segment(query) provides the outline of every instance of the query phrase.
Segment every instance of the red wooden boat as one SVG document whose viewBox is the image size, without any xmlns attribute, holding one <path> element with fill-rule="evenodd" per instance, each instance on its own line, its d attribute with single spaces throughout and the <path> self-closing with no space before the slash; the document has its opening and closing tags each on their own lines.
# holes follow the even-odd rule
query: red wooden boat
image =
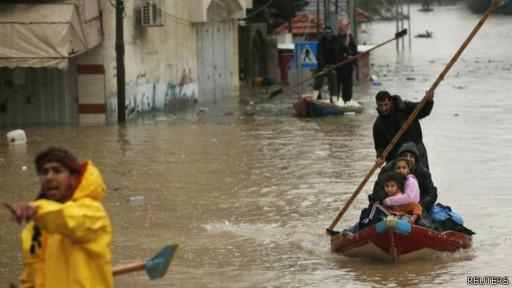
<svg viewBox="0 0 512 288">
<path fill-rule="evenodd" d="M 471 248 L 472 242 L 472 237 L 463 233 L 452 231 L 439 232 L 411 224 L 393 217 L 389 217 L 376 224 L 361 230 L 354 234 L 350 235 L 340 233 L 331 238 L 331 251 L 350 257 L 362 257 L 391 260 L 396 261 L 400 259 L 404 260 L 409 259 L 426 258 L 438 253 L 449 252 L 455 252 L 461 249 Z"/>
</svg>

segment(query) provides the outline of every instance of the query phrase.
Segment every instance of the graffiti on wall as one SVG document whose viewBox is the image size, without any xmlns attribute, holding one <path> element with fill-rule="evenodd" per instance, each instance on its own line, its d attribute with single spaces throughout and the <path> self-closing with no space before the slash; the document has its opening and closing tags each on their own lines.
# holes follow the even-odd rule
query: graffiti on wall
<svg viewBox="0 0 512 288">
<path fill-rule="evenodd" d="M 197 102 L 198 88 L 198 84 L 193 79 L 190 67 L 182 70 L 182 74 L 178 83 L 158 81 L 154 82 L 149 81 L 145 73 L 139 73 L 134 81 L 129 81 L 126 86 L 126 112 L 127 117 L 135 117 L 138 115 L 153 111 L 164 111 L 186 106 L 188 104 L 192 104 Z M 109 96 L 108 107 L 109 114 L 115 114 L 117 110 L 117 94 L 113 93 Z"/>
</svg>

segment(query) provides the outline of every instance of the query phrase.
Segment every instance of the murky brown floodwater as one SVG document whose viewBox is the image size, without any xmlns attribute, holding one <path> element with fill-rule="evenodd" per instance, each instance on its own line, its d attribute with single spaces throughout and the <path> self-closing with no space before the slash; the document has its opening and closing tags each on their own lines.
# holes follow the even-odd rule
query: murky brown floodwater
<svg viewBox="0 0 512 288">
<path fill-rule="evenodd" d="M 476 231 L 472 250 L 440 258 L 394 264 L 346 258 L 330 253 L 329 238 L 323 233 L 342 205 L 371 167 L 374 156 L 371 128 L 375 117 L 373 97 L 378 90 L 386 89 L 410 99 L 420 99 L 477 21 L 479 16 L 472 15 L 462 6 L 436 8 L 431 14 L 420 14 L 413 5 L 413 34 L 426 29 L 434 31 L 434 39 L 413 39 L 413 50 L 396 55 L 394 44 L 384 47 L 372 56 L 374 73 L 379 76 L 383 86 L 362 85 L 357 87 L 356 98 L 365 103 L 367 110 L 362 115 L 302 121 L 292 116 L 291 96 L 277 98 L 271 102 L 257 98 L 244 101 L 241 108 L 232 103 L 198 114 L 172 115 L 130 124 L 126 127 L 100 126 L 26 128 L 30 143 L 21 147 L 9 147 L 3 139 L 0 145 L 0 198 L 2 202 L 32 199 L 39 185 L 33 171 L 32 159 L 38 151 L 50 145 L 64 146 L 76 152 L 81 159 L 90 158 L 100 167 L 109 189 L 105 204 L 113 222 L 114 232 L 113 245 L 114 265 L 149 258 L 165 244 L 180 243 L 180 249 L 165 278 L 151 283 L 142 272 L 116 278 L 116 287 L 408 287 L 465 287 L 467 275 L 498 275 L 511 277 L 512 253 L 512 203 L 510 175 L 512 156 L 512 97 L 511 17 L 493 15 L 437 90 L 434 112 L 422 124 L 434 181 L 439 189 L 439 201 L 450 205 L 464 216 L 467 226 Z M 19 236 L 20 228 L 0 209 L 0 286 L 17 278 L 20 268 Z M 361 37 L 373 44 L 388 39 L 394 32 L 394 22 L 376 22 Z M 362 194 L 337 227 L 353 223 L 367 200 Z M 140 205 L 129 204 L 127 198 L 144 195 L 146 201 Z"/>
</svg>

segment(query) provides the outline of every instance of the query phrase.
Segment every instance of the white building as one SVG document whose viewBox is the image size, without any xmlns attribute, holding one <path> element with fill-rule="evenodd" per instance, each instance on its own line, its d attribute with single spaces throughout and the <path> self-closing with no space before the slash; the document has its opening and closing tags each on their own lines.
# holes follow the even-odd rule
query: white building
<svg viewBox="0 0 512 288">
<path fill-rule="evenodd" d="M 117 111 L 117 94 L 115 36 L 115 9 L 112 5 L 113 0 L 70 0 L 66 1 L 50 1 L 46 4 L 0 4 L 0 35 L 4 40 L 0 42 L 0 126 L 32 124 L 88 122 L 103 122 L 116 119 Z M 124 37 L 126 77 L 126 112 L 128 117 L 135 117 L 141 113 L 158 109 L 167 109 L 188 102 L 213 102 L 222 97 L 238 94 L 238 32 L 237 19 L 245 16 L 245 10 L 251 7 L 253 0 L 125 0 Z"/>
</svg>

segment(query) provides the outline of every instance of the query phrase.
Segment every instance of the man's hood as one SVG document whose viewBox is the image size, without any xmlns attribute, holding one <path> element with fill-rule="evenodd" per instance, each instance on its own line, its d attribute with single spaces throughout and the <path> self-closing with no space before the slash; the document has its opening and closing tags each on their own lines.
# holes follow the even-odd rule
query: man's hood
<svg viewBox="0 0 512 288">
<path fill-rule="evenodd" d="M 420 159 L 419 158 L 419 151 L 416 144 L 413 142 L 405 142 L 400 148 L 398 152 L 398 155 L 400 155 L 404 152 L 409 152 L 413 153 L 416 157 L 416 160 Z"/>
</svg>

